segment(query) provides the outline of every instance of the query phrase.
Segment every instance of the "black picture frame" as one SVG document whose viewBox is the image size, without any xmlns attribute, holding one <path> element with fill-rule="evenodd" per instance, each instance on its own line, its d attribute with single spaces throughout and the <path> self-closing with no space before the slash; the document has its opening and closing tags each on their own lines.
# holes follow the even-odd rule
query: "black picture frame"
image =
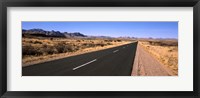
<svg viewBox="0 0 200 98">
<path fill-rule="evenodd" d="M 199 76 L 200 72 L 199 61 L 199 49 L 200 45 L 199 41 L 200 35 L 199 36 L 200 26 L 200 0 L 95 0 L 40 0 L 3 0 L 1 1 L 0 2 L 0 31 L 1 29 L 0 36 L 0 96 L 3 98 L 55 98 L 67 98 L 65 97 L 80 98 L 84 97 L 91 98 L 95 97 L 112 98 L 161 98 L 159 97 L 168 98 L 199 98 Z M 20 92 L 22 91 L 7 91 L 7 35 L 7 7 L 193 7 L 193 54 L 194 52 L 193 59 L 194 64 L 193 71 L 193 86 L 194 90 L 192 91 L 107 91 L 71 91 L 61 92 L 51 91 L 53 92 L 48 91 L 38 92 L 40 91 L 34 92 L 26 91 Z"/>
</svg>

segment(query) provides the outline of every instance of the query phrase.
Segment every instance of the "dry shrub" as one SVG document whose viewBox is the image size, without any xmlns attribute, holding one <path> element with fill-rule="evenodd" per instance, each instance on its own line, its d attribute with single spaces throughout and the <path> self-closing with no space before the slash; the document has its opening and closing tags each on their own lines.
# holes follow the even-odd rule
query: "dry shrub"
<svg viewBox="0 0 200 98">
<path fill-rule="evenodd" d="M 56 49 L 55 48 L 55 47 L 49 45 L 49 46 L 45 44 L 42 46 L 43 54 L 54 54 L 58 53 Z"/>
<path fill-rule="evenodd" d="M 98 46 L 100 46 L 103 47 L 107 45 L 103 43 L 99 43 L 95 45 Z"/>
<path fill-rule="evenodd" d="M 55 44 L 55 47 L 58 53 L 60 53 L 73 52 L 74 51 L 73 46 L 71 44 L 67 44 L 64 42 L 57 42 L 59 43 Z"/>
<path fill-rule="evenodd" d="M 76 40 L 76 42 L 81 42 L 81 40 Z"/>
<path fill-rule="evenodd" d="M 84 43 L 82 44 L 83 48 L 93 47 L 97 46 L 95 44 L 91 43 Z"/>
<path fill-rule="evenodd" d="M 35 44 L 42 44 L 42 42 L 35 40 L 37 41 L 32 42 Z"/>
<path fill-rule="evenodd" d="M 114 45 L 112 43 L 108 42 L 107 45 Z"/>
<path fill-rule="evenodd" d="M 50 38 L 51 42 L 53 39 L 54 38 Z"/>
<path fill-rule="evenodd" d="M 43 54 L 41 50 L 37 47 L 34 47 L 30 45 L 26 45 L 28 46 L 23 46 L 22 49 L 22 53 L 23 57 L 25 55 L 38 55 L 36 56 L 41 55 Z"/>
<path fill-rule="evenodd" d="M 117 40 L 117 42 L 121 42 L 121 40 Z"/>
<path fill-rule="evenodd" d="M 31 43 L 35 43 L 31 40 L 27 42 Z"/>
<path fill-rule="evenodd" d="M 103 40 L 106 42 L 112 42 L 114 40 Z"/>
</svg>

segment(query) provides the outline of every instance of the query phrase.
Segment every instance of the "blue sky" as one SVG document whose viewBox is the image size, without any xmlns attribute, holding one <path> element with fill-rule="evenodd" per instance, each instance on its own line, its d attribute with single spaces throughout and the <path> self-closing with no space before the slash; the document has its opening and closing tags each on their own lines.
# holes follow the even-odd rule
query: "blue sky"
<svg viewBox="0 0 200 98">
<path fill-rule="evenodd" d="M 104 36 L 119 37 L 123 37 L 127 36 L 131 37 L 148 38 L 150 37 L 155 38 L 178 38 L 178 22 L 22 22 L 22 28 L 25 29 L 30 29 L 37 28 L 50 31 L 52 30 L 56 31 L 65 32 L 79 32 L 86 35 L 99 36 Z"/>
</svg>

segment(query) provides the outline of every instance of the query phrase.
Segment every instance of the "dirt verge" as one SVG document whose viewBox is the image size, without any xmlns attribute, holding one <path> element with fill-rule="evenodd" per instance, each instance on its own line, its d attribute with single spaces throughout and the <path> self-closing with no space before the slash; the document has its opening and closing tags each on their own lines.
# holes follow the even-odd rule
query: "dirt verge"
<svg viewBox="0 0 200 98">
<path fill-rule="evenodd" d="M 132 76 L 172 76 L 177 75 L 173 73 L 172 70 L 171 70 L 161 63 L 148 52 L 145 50 L 143 46 L 142 47 L 140 42 L 138 42 L 137 51 L 136 49 L 136 54 L 133 65 Z"/>
</svg>

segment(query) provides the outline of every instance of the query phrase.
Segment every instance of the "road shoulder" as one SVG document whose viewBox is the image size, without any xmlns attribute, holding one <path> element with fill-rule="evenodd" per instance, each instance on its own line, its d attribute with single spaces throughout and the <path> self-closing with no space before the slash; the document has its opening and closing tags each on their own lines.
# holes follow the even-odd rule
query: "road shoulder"
<svg viewBox="0 0 200 98">
<path fill-rule="evenodd" d="M 136 48 L 136 53 L 133 65 L 132 74 L 130 75 L 135 76 L 171 76 L 173 75 L 171 71 L 164 66 L 164 65 L 159 62 L 150 54 L 138 43 L 137 50 Z"/>
</svg>

